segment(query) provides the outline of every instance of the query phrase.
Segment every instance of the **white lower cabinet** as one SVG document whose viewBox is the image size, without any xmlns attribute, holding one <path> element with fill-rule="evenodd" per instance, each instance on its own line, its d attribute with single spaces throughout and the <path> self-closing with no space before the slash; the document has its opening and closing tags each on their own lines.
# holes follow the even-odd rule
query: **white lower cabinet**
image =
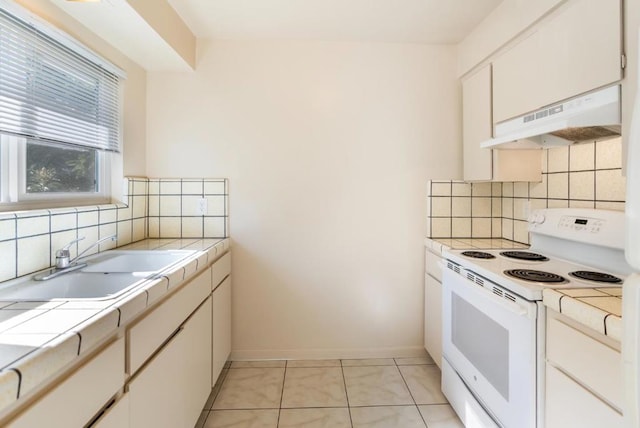
<svg viewBox="0 0 640 428">
<path fill-rule="evenodd" d="M 212 374 L 212 384 L 214 384 L 219 376 L 231 352 L 231 278 L 229 276 L 213 291 L 212 298 L 212 306 L 213 310 L 212 323 Z"/>
<path fill-rule="evenodd" d="M 425 343 L 425 348 L 439 367 L 441 367 L 442 351 L 442 286 L 440 282 L 429 274 L 425 274 L 425 319 L 424 323 Z"/>
<path fill-rule="evenodd" d="M 623 397 L 622 361 L 619 343 L 599 333 L 582 326 L 552 310 L 547 310 L 546 378 L 545 389 L 545 428 L 563 428 L 570 427 L 593 428 L 614 428 L 623 426 L 623 418 L 621 412 Z"/>
<path fill-rule="evenodd" d="M 426 350 L 440 368 L 442 369 L 441 363 L 442 355 L 442 284 L 442 260 L 441 256 L 431 251 L 427 248 L 425 256 L 425 278 L 424 301 L 424 345 Z"/>
<path fill-rule="evenodd" d="M 122 387 L 124 381 L 125 347 L 122 338 L 108 345 L 105 349 L 74 372 L 37 401 L 22 414 L 5 426 L 13 428 L 32 428 L 37 427 L 58 428 L 81 427 L 90 422 L 96 415 Z"/>
<path fill-rule="evenodd" d="M 207 341 L 205 337 L 211 337 L 211 303 L 209 297 L 189 320 L 183 324 L 129 384 L 130 410 L 130 426 L 137 428 L 156 428 L 162 426 L 176 428 L 193 428 L 208 397 L 211 387 L 211 351 L 211 340 Z"/>
<path fill-rule="evenodd" d="M 565 428 L 569 427 L 592 428 L 614 428 L 623 426 L 622 415 L 558 369 L 547 363 L 546 370 L 546 400 L 545 412 L 546 428 Z"/>
</svg>

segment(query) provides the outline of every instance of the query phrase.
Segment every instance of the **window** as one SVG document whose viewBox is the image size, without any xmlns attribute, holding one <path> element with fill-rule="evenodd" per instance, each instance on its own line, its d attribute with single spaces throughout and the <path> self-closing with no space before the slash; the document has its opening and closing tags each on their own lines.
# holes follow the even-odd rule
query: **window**
<svg viewBox="0 0 640 428">
<path fill-rule="evenodd" d="M 0 208 L 5 209 L 34 205 L 56 205 L 104 202 L 109 198 L 110 162 L 112 155 L 120 151 L 120 82 L 124 76 L 123 72 L 71 38 L 55 29 L 8 0 L 0 0 Z"/>
</svg>

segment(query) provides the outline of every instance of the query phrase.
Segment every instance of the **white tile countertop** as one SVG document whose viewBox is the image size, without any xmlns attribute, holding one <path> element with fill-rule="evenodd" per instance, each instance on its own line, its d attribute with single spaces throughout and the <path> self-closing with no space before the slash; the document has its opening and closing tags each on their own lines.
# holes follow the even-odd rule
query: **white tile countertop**
<svg viewBox="0 0 640 428">
<path fill-rule="evenodd" d="M 112 299 L 98 300 L 60 300 L 41 302 L 22 302 L 0 301 L 0 413 L 4 413 L 21 398 L 50 379 L 62 369 L 70 366 L 94 346 L 114 333 L 163 296 L 197 272 L 203 269 L 229 249 L 229 239 L 147 239 L 117 249 L 122 250 L 167 250 L 186 249 L 197 251 L 157 278 L 145 280 L 131 290 Z"/>
<path fill-rule="evenodd" d="M 622 290 L 619 286 L 611 288 L 593 288 L 558 290 L 544 289 L 543 294 L 543 303 L 548 307 L 588 327 L 617 341 L 621 341 L 622 325 Z"/>
<path fill-rule="evenodd" d="M 424 242 L 426 248 L 440 256 L 443 249 L 500 249 L 523 248 L 528 248 L 528 245 L 504 239 L 494 238 L 454 238 L 450 239 L 440 238 L 425 238 Z"/>
</svg>

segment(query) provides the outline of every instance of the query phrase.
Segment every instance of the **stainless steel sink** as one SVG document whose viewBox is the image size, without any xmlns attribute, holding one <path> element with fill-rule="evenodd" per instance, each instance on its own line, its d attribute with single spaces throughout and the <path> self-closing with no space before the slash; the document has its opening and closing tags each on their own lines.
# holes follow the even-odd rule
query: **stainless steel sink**
<svg viewBox="0 0 640 428">
<path fill-rule="evenodd" d="M 83 299 L 88 300 L 99 300 L 112 299 L 136 286 L 141 282 L 156 274 L 165 270 L 196 252 L 188 250 L 158 250 L 152 251 L 140 250 L 111 250 L 80 260 L 88 265 L 80 270 L 65 272 L 48 280 L 38 281 L 31 278 L 22 278 L 12 281 L 0 290 L 0 301 L 38 301 Z"/>
</svg>

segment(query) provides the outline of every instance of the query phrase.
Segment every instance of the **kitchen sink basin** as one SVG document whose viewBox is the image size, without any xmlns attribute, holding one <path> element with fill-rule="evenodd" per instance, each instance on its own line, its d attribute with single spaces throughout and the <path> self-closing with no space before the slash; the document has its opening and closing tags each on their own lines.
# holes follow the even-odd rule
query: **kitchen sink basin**
<svg viewBox="0 0 640 428">
<path fill-rule="evenodd" d="M 7 301 L 39 301 L 85 299 L 97 300 L 112 299 L 145 279 L 130 273 L 115 273 L 111 274 L 95 273 L 72 272 L 44 281 L 26 280 L 0 290 L 0 300 Z"/>
<path fill-rule="evenodd" d="M 36 280 L 32 277 L 18 279 L 0 290 L 0 301 L 38 301 L 83 299 L 88 300 L 102 300 L 114 298 L 132 288 L 157 273 L 167 269 L 196 252 L 189 250 L 111 250 L 79 260 L 79 263 L 87 263 L 84 268 L 70 272 L 65 272 L 46 280 Z"/>
<path fill-rule="evenodd" d="M 81 261 L 88 264 L 81 271 L 87 273 L 123 273 L 152 274 L 166 269 L 172 265 L 195 253 L 195 251 L 185 250 L 155 250 L 151 251 L 137 250 L 111 250 Z"/>
</svg>

